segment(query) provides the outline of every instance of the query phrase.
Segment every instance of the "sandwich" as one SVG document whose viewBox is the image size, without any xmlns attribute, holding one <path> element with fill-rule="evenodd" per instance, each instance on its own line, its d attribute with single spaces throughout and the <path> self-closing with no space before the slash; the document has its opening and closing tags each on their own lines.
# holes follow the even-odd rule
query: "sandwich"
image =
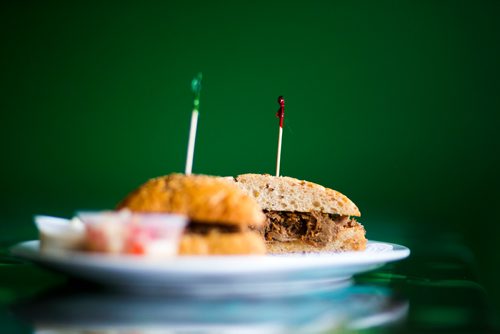
<svg viewBox="0 0 500 334">
<path fill-rule="evenodd" d="M 268 253 L 310 252 L 327 251 L 351 251 L 364 250 L 366 246 L 365 229 L 355 218 L 361 215 L 359 209 L 351 200 L 341 193 L 314 183 L 289 177 L 280 177 L 258 174 L 243 174 L 235 178 L 236 184 L 250 196 L 258 202 L 266 216 L 266 224 L 262 227 L 255 227 L 265 239 Z"/>
<path fill-rule="evenodd" d="M 144 213 L 157 212 L 182 214 L 188 217 L 189 221 L 180 241 L 179 255 L 256 254 L 264 254 L 266 250 L 264 241 L 258 233 L 250 229 L 249 226 L 258 228 L 262 227 L 266 219 L 255 199 L 245 194 L 231 179 L 219 177 L 200 175 L 172 174 L 151 179 L 130 194 L 118 205 L 117 209 L 127 209 L 133 212 L 140 212 Z"/>
</svg>

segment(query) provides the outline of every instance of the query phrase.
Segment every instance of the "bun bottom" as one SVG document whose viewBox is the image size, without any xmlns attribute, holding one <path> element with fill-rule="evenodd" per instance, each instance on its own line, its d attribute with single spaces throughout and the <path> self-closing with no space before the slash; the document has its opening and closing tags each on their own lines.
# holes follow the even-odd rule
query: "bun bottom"
<svg viewBox="0 0 500 334">
<path fill-rule="evenodd" d="M 365 230 L 362 225 L 358 223 L 356 226 L 350 227 L 342 227 L 337 234 L 334 240 L 323 247 L 317 247 L 299 240 L 283 242 L 277 241 L 267 241 L 266 243 L 267 253 L 272 254 L 294 253 L 329 252 L 357 251 L 366 250 L 366 245 Z"/>
<path fill-rule="evenodd" d="M 263 238 L 257 233 L 251 231 L 247 231 L 234 233 L 224 233 L 214 230 L 205 235 L 193 233 L 186 233 L 181 239 L 179 249 L 179 255 L 246 255 L 253 254 L 257 255 L 266 253 L 266 247 Z"/>
</svg>

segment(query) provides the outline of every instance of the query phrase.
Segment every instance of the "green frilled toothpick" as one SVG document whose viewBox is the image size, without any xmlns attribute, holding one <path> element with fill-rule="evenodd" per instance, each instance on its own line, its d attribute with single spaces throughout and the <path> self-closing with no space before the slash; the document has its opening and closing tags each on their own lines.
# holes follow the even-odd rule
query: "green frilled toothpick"
<svg viewBox="0 0 500 334">
<path fill-rule="evenodd" d="M 194 94 L 193 109 L 191 119 L 190 130 L 189 135 L 188 148 L 186 161 L 185 174 L 189 176 L 192 172 L 192 168 L 194 152 L 196 136 L 199 111 L 201 86 L 202 73 L 198 73 L 198 75 L 192 80 L 191 85 L 192 90 Z"/>
</svg>

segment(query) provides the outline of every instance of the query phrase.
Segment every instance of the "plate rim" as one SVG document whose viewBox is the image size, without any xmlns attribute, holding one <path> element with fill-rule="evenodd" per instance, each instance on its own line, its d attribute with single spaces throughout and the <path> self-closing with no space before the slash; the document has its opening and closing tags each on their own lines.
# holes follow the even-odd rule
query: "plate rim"
<svg viewBox="0 0 500 334">
<path fill-rule="evenodd" d="M 72 251 L 57 254 L 41 253 L 39 249 L 40 240 L 30 240 L 17 243 L 9 248 L 9 252 L 12 256 L 33 262 L 51 266 L 91 267 L 97 269 L 118 270 L 132 272 L 142 271 L 166 274 L 170 273 L 195 274 L 233 274 L 234 269 L 230 264 L 239 265 L 236 273 L 242 274 L 253 273 L 301 271 L 329 268 L 343 268 L 363 266 L 381 266 L 387 263 L 407 258 L 411 252 L 408 247 L 392 243 L 369 240 L 368 244 L 380 244 L 392 246 L 392 250 L 376 253 L 366 253 L 366 251 L 358 251 L 334 253 L 318 253 L 275 255 L 237 255 L 215 256 L 200 255 L 175 257 L 167 259 L 148 259 L 125 255 L 106 255 Z M 246 268 L 241 266 L 241 261 L 251 263 L 259 261 L 260 266 L 250 266 Z M 302 260 L 299 265 L 293 262 Z M 205 269 L 209 263 L 210 270 Z"/>
</svg>

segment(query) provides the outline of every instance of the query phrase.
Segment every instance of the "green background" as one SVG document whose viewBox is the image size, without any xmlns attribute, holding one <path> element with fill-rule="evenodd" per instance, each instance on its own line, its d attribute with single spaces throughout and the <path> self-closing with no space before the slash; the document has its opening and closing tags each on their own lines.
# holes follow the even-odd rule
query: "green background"
<svg viewBox="0 0 500 334">
<path fill-rule="evenodd" d="M 479 277 L 494 301 L 499 299 L 498 199 L 500 80 L 500 1 L 243 1 L 239 2 L 191 1 L 132 3 L 13 1 L 0 4 L 0 64 L 1 152 L 0 232 L 4 238 L 35 238 L 32 214 L 72 215 L 75 210 L 111 208 L 131 190 L 152 176 L 183 171 L 192 101 L 189 82 L 199 70 L 204 73 L 194 172 L 221 175 L 235 175 L 246 172 L 274 173 L 278 125 L 276 97 L 284 95 L 286 104 L 281 174 L 317 182 L 343 192 L 360 207 L 369 238 L 390 241 L 393 235 L 420 237 L 422 247 L 433 238 L 433 230 L 447 231 L 454 240 L 464 243 L 475 257 Z"/>
</svg>

